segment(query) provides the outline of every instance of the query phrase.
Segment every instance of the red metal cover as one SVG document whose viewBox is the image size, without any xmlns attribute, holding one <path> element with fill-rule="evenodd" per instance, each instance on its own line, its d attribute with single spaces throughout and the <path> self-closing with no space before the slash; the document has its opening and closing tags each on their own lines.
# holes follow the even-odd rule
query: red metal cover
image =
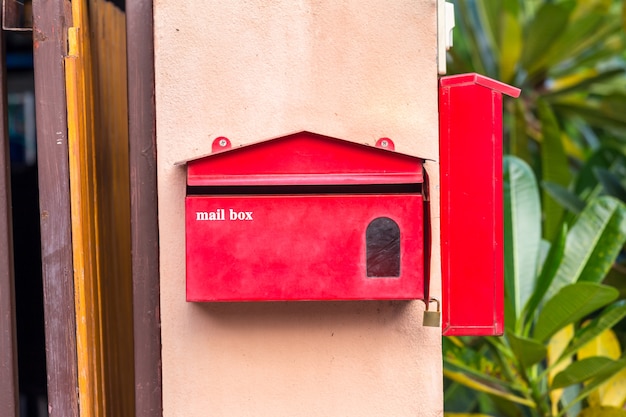
<svg viewBox="0 0 626 417">
<path fill-rule="evenodd" d="M 420 194 L 342 195 L 244 195 L 188 196 L 186 200 L 187 301 L 230 301 L 416 299 L 423 298 L 423 213 L 422 198 Z"/>
<path fill-rule="evenodd" d="M 188 162 L 188 185 L 193 186 L 254 185 L 275 185 L 386 184 L 423 183 L 422 159 L 382 149 L 308 132 L 300 132 L 294 134 L 232 149 L 193 160 Z"/>
<path fill-rule="evenodd" d="M 443 335 L 499 335 L 504 329 L 503 206 L 502 173 L 502 93 L 518 97 L 519 89 L 476 74 L 466 74 L 441 78 L 440 85 L 440 150 L 442 293 Z"/>
</svg>

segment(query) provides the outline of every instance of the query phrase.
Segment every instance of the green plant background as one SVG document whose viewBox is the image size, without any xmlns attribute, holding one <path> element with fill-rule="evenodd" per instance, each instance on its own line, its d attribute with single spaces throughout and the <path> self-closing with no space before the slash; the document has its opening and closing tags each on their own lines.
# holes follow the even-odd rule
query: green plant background
<svg viewBox="0 0 626 417">
<path fill-rule="evenodd" d="M 505 335 L 501 337 L 444 337 L 445 410 L 448 415 L 539 416 L 626 416 L 626 300 L 626 188 L 623 183 L 626 170 L 626 9 L 621 0 L 456 0 L 455 46 L 449 51 L 448 74 L 476 72 L 521 88 L 521 98 L 505 100 L 505 156 L 504 165 L 505 197 Z"/>
</svg>

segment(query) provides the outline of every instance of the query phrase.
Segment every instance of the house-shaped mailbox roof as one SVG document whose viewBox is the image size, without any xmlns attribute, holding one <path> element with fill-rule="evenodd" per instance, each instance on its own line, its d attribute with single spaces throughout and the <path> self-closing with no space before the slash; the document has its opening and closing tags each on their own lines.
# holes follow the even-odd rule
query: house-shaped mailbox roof
<svg viewBox="0 0 626 417">
<path fill-rule="evenodd" d="M 217 138 L 213 145 L 213 154 L 187 161 L 187 182 L 189 186 L 289 185 L 338 185 L 361 184 L 406 184 L 423 182 L 422 159 L 382 148 L 365 145 L 304 131 L 277 138 L 235 148 L 229 148 L 230 144 L 226 138 Z"/>
</svg>

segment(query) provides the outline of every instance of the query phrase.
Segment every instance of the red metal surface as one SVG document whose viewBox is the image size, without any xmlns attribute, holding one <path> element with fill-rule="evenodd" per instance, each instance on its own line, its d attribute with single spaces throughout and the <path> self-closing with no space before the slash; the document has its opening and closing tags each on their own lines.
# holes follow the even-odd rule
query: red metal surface
<svg viewBox="0 0 626 417">
<path fill-rule="evenodd" d="M 256 196 L 188 196 L 186 200 L 187 301 L 233 301 L 411 299 L 423 298 L 423 251 L 422 196 L 416 195 L 278 195 Z M 400 276 L 368 278 L 366 271 L 366 230 L 371 221 L 379 217 L 389 217 L 400 227 Z"/>
<path fill-rule="evenodd" d="M 423 183 L 421 159 L 387 150 L 320 135 L 308 132 L 301 132 L 295 134 L 227 150 L 188 162 L 188 186 L 217 185 L 294 185 L 313 184 L 318 185 L 341 184 L 388 184 Z"/>
<path fill-rule="evenodd" d="M 424 297 L 423 203 L 419 185 L 423 180 L 421 159 L 381 149 L 305 132 L 221 152 L 188 162 L 188 185 L 210 187 L 211 195 L 188 195 L 186 199 L 186 237 L 187 301 L 353 300 L 364 299 L 416 299 Z M 379 217 L 397 236 L 388 242 L 383 239 L 375 251 L 367 243 L 367 237 L 375 228 L 369 226 Z M 315 193 L 304 193 L 311 188 L 303 187 L 301 195 L 295 185 L 357 185 L 341 189 L 350 194 L 339 194 L 336 188 L 315 188 Z M 290 185 L 289 194 L 269 194 L 265 186 Z M 390 260 L 395 272 L 372 272 Z M 380 184 L 414 184 L 408 188 L 380 188 Z M 227 186 L 246 185 L 246 195 L 228 193 L 241 192 Z"/>
<path fill-rule="evenodd" d="M 440 151 L 442 294 L 443 335 L 500 335 L 504 329 L 503 295 L 504 291 L 503 246 L 502 136 L 502 94 L 518 97 L 521 90 L 476 74 L 443 77 L 440 82 Z"/>
<path fill-rule="evenodd" d="M 490 90 L 495 94 L 500 95 L 504 94 L 515 98 L 519 97 L 521 90 L 518 88 L 484 76 L 474 73 L 469 73 L 450 76 L 440 78 L 440 87 L 445 88 L 461 88 L 465 87 L 470 88 L 474 86 L 481 86 Z M 501 115 L 501 109 L 497 112 Z"/>
</svg>

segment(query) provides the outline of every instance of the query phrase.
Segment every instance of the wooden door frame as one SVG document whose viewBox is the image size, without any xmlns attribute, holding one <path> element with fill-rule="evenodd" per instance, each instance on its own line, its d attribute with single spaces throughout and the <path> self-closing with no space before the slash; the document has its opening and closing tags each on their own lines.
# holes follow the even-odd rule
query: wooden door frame
<svg viewBox="0 0 626 417">
<path fill-rule="evenodd" d="M 161 337 L 160 330 L 160 295 L 157 178 L 156 151 L 155 85 L 153 25 L 153 0 L 126 1 L 128 74 L 130 165 L 132 269 L 133 283 L 136 417 L 162 417 Z"/>
<path fill-rule="evenodd" d="M 79 400 L 77 390 L 77 370 L 70 204 L 64 61 L 67 51 L 67 25 L 71 22 L 69 2 L 65 0 L 33 0 L 33 32 L 38 161 L 45 321 L 46 325 L 46 356 L 48 380 L 48 403 L 51 417 L 79 416 Z M 152 0 L 139 0 L 126 3 L 127 32 L 131 217 L 134 323 L 136 417 L 160 417 L 162 413 L 160 312 L 156 160 L 156 136 L 154 90 L 154 54 L 152 8 Z"/>
<path fill-rule="evenodd" d="M 79 401 L 77 387 L 77 371 L 73 271 L 68 158 L 67 113 L 65 89 L 64 58 L 67 52 L 67 25 L 71 23 L 69 1 L 59 0 L 33 0 L 33 40 L 37 141 L 42 267 L 48 391 L 48 405 L 50 417 L 79 417 Z"/>
</svg>

